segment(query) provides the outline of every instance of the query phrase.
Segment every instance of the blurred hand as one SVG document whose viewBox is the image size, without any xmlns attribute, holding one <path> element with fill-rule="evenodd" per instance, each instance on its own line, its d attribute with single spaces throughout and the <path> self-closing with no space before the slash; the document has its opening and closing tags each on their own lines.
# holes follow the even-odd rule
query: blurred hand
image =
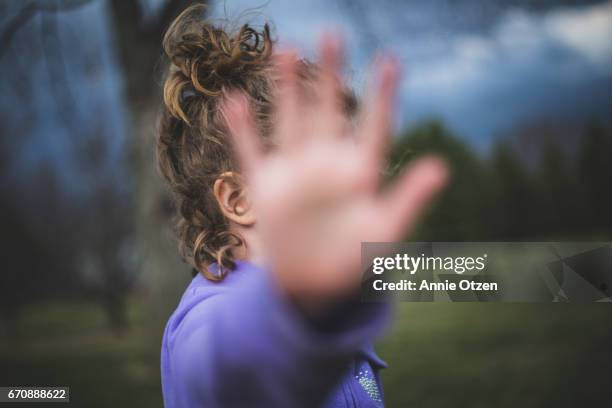
<svg viewBox="0 0 612 408">
<path fill-rule="evenodd" d="M 315 86 L 315 97 L 304 98 L 299 91 L 296 58 L 290 54 L 279 54 L 277 64 L 280 78 L 274 136 L 276 147 L 271 153 L 263 154 L 246 98 L 236 92 L 227 96 L 225 114 L 257 218 L 256 227 L 262 238 L 269 264 L 281 287 L 291 296 L 305 303 L 314 303 L 344 295 L 359 288 L 362 273 L 360 264 L 361 242 L 388 242 L 402 239 L 414 226 L 419 214 L 446 182 L 447 176 L 446 167 L 441 160 L 432 157 L 420 159 L 409 167 L 394 185 L 381 192 L 379 183 L 385 150 L 391 128 L 393 100 L 398 78 L 398 68 L 392 59 L 375 60 L 373 88 L 365 98 L 355 126 L 350 126 L 342 111 L 339 78 L 342 56 L 340 41 L 328 35 L 322 40 L 320 48 L 320 71 Z"/>
</svg>

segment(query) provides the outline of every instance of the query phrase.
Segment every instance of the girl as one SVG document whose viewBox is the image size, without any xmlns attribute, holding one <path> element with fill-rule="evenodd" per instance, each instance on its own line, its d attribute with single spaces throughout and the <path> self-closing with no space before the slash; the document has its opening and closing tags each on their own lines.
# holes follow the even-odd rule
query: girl
<svg viewBox="0 0 612 408">
<path fill-rule="evenodd" d="M 425 158 L 412 165 L 395 185 L 381 192 L 378 183 L 384 149 L 391 125 L 392 98 L 398 75 L 395 63 L 388 58 L 375 61 L 375 83 L 360 109 L 339 78 L 343 50 L 337 38 L 328 34 L 322 38 L 318 65 L 299 59 L 292 53 L 276 53 L 267 25 L 261 32 L 246 25 L 232 34 L 202 20 L 203 10 L 198 5 L 183 12 L 170 27 L 164 39 L 164 49 L 171 62 L 164 87 L 164 109 L 161 116 L 157 147 L 159 169 L 174 193 L 180 213 L 178 232 L 182 252 L 198 272 L 185 292 L 164 333 L 161 360 L 163 394 L 166 407 L 381 407 L 384 399 L 377 370 L 387 365 L 375 354 L 370 344 L 383 326 L 387 312 L 385 305 L 359 303 L 360 243 L 366 241 L 393 241 L 412 228 L 420 212 L 445 182 L 445 166 L 436 158 Z"/>
</svg>

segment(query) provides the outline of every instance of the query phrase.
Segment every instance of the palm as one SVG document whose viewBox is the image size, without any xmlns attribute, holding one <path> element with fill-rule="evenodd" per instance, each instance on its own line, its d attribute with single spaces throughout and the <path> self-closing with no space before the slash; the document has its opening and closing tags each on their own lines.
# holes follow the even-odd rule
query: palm
<svg viewBox="0 0 612 408">
<path fill-rule="evenodd" d="M 229 97 L 226 113 L 238 155 L 248 181 L 250 196 L 255 206 L 258 222 L 272 269 L 283 288 L 294 295 L 316 297 L 338 295 L 355 288 L 360 282 L 360 242 L 391 241 L 398 239 L 411 228 L 422 208 L 442 185 L 445 178 L 444 168 L 437 159 L 422 159 L 408 170 L 397 184 L 388 191 L 380 192 L 378 183 L 385 142 L 389 132 L 391 103 L 396 81 L 396 69 L 390 61 L 379 61 L 377 86 L 362 110 L 357 130 L 347 132 L 348 123 L 341 113 L 338 82 L 335 78 L 339 67 L 341 51 L 336 41 L 328 40 L 322 43 L 321 73 L 316 86 L 317 94 L 314 102 L 298 98 L 294 58 L 287 55 L 280 57 L 278 67 L 281 77 L 281 86 L 278 95 L 277 125 L 274 138 L 279 146 L 271 154 L 261 155 L 246 100 L 236 95 Z"/>
</svg>

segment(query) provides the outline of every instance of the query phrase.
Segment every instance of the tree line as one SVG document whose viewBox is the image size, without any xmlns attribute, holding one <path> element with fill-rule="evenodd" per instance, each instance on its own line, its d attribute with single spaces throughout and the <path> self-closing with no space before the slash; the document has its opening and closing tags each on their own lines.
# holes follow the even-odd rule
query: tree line
<svg viewBox="0 0 612 408">
<path fill-rule="evenodd" d="M 536 154 L 523 153 L 513 138 L 500 139 L 485 157 L 477 154 L 471 147 L 450 131 L 440 121 L 427 121 L 404 133 L 391 150 L 389 173 L 391 177 L 416 156 L 427 153 L 439 154 L 448 161 L 452 174 L 452 181 L 425 218 L 413 239 L 425 241 L 516 241 L 605 240 L 612 237 L 612 136 L 605 126 L 594 122 L 585 126 L 574 145 L 568 148 L 566 140 L 552 136 L 539 140 Z"/>
</svg>

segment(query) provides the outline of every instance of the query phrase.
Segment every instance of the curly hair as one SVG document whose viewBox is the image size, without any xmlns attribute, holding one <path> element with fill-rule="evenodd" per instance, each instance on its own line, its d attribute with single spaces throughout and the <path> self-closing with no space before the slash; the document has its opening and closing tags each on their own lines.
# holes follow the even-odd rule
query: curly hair
<svg viewBox="0 0 612 408">
<path fill-rule="evenodd" d="M 163 39 L 163 47 L 169 63 L 163 89 L 164 104 L 159 120 L 156 149 L 159 172 L 169 185 L 178 210 L 177 233 L 181 255 L 208 279 L 215 281 L 223 279 L 227 272 L 235 267 L 233 253 L 234 248 L 244 245 L 242 238 L 231 231 L 213 193 L 213 186 L 216 179 L 228 176 L 240 182 L 228 134 L 228 130 L 220 109 L 224 94 L 230 90 L 241 90 L 248 98 L 264 146 L 271 147 L 269 137 L 273 123 L 273 97 L 276 83 L 272 59 L 273 45 L 268 24 L 259 31 L 245 23 L 236 32 L 229 32 L 204 20 L 204 5 L 194 5 L 182 12 L 169 27 Z M 297 67 L 301 83 L 312 83 L 317 66 L 302 59 Z M 347 113 L 353 113 L 356 103 L 352 93 L 346 92 L 345 105 Z M 218 263 L 220 273 L 211 273 L 207 267 L 214 262 Z"/>
</svg>

